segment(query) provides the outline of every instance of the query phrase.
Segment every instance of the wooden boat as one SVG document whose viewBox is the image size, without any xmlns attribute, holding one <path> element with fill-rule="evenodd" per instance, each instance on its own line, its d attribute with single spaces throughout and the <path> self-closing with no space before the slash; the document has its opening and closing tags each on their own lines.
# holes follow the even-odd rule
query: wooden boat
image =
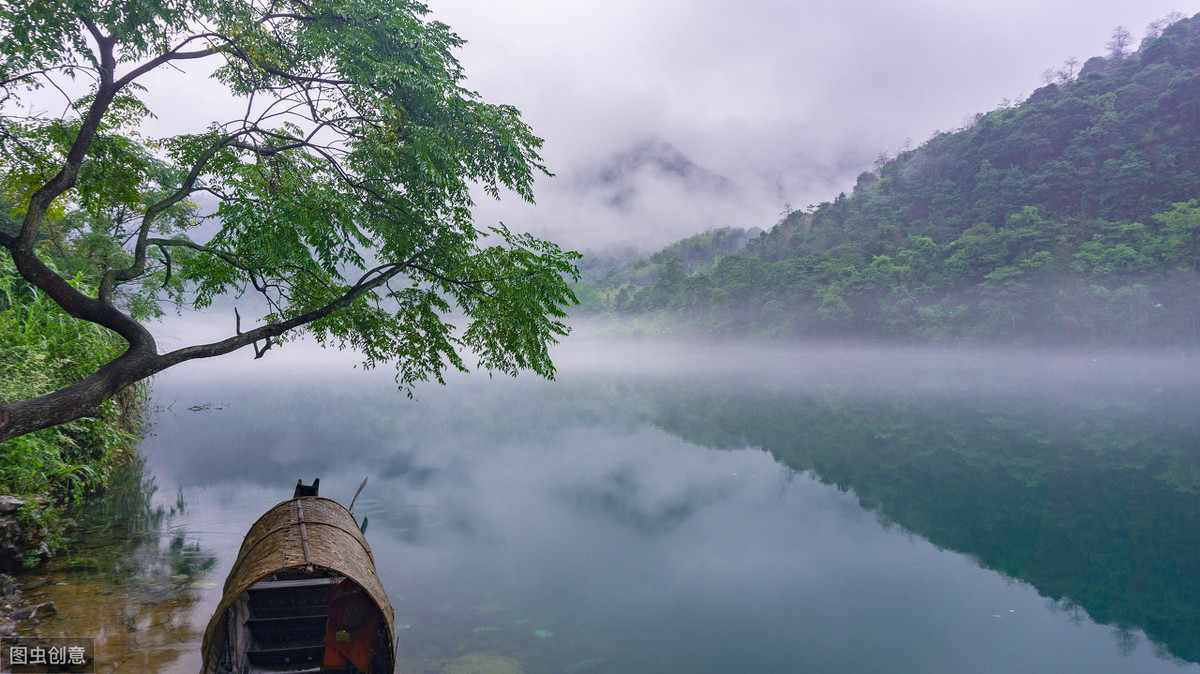
<svg viewBox="0 0 1200 674">
<path fill-rule="evenodd" d="M 223 596 L 205 631 L 202 648 L 204 674 L 312 673 L 333 674 L 393 674 L 395 663 L 394 612 L 377 575 L 371 551 L 352 513 L 337 501 L 317 496 L 316 485 L 297 485 L 296 496 L 271 508 L 250 528 L 224 586 Z"/>
</svg>

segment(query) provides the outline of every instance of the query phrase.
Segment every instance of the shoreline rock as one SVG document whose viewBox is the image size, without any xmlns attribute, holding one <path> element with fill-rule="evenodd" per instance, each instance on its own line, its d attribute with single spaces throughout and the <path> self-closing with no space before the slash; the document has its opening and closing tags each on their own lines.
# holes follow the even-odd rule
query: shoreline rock
<svg viewBox="0 0 1200 674">
<path fill-rule="evenodd" d="M 10 513 L 17 510 L 21 507 L 25 505 L 25 502 L 17 498 L 10 495 L 0 495 L 0 514 Z"/>
<path fill-rule="evenodd" d="M 0 574 L 0 636 L 10 636 L 16 633 L 16 629 L 18 625 L 32 619 L 39 620 L 48 617 L 57 613 L 57 606 L 52 602 L 43 602 L 27 606 L 21 606 L 23 595 L 23 590 L 31 590 L 45 586 L 50 580 L 46 578 L 36 578 L 24 585 L 8 574 Z"/>
<path fill-rule="evenodd" d="M 0 495 L 0 573 L 12 574 L 26 572 L 48 560 L 54 554 L 50 540 L 58 540 L 74 528 L 75 522 L 68 518 L 51 517 L 49 526 L 42 523 L 41 511 L 48 503 L 47 499 L 39 498 L 24 500 L 8 495 Z"/>
</svg>

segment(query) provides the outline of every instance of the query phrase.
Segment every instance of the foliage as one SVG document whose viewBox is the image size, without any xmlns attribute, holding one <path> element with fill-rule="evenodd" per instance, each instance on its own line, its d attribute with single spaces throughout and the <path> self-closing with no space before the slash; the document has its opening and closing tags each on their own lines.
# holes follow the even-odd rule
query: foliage
<svg viewBox="0 0 1200 674">
<path fill-rule="evenodd" d="M 979 115 L 970 126 L 953 133 L 942 132 L 860 177 L 852 193 L 787 217 L 740 252 L 720 259 L 715 268 L 641 287 L 600 284 L 600 291 L 624 299 L 610 309 L 625 317 L 664 311 L 674 324 L 725 335 L 843 336 L 934 343 L 995 341 L 1176 344 L 1200 342 L 1200 282 L 1195 275 L 1200 258 L 1200 117 L 1200 16 L 1172 24 L 1120 58 L 1089 60 L 1079 77 L 1065 76 L 1037 91 L 1022 104 Z"/>
<path fill-rule="evenodd" d="M 496 198 L 506 189 L 531 202 L 534 177 L 547 172 L 538 153 L 541 143 L 512 107 L 487 103 L 463 85 L 464 74 L 453 53 L 464 42 L 445 25 L 426 19 L 428 8 L 410 0 L 300 2 L 185 0 L 0 7 L 0 191 L 14 205 L 0 239 L 22 276 L 72 315 L 118 332 L 130 348 L 80 386 L 56 392 L 68 412 L 46 413 L 35 405 L 10 404 L 11 425 L 0 422 L 0 439 L 68 421 L 129 383 L 186 360 L 212 356 L 253 345 L 256 355 L 306 331 L 321 343 L 361 350 L 367 366 L 392 363 L 401 389 L 467 366 L 463 355 L 473 353 L 479 367 L 510 374 L 525 368 L 552 377 L 548 345 L 567 333 L 562 307 L 576 301 L 565 280 L 577 277 L 576 254 L 502 226 L 478 228 L 472 220 L 473 189 Z M 141 78 L 157 69 L 195 60 L 217 62 L 214 76 L 230 93 L 229 118 L 169 138 L 146 138 L 140 129 L 152 112 L 142 100 Z M 139 320 L 155 313 L 162 297 L 205 310 L 221 297 L 239 297 L 254 293 L 255 325 L 245 330 L 238 312 L 229 339 L 161 354 Z M 59 118 L 25 111 L 33 91 L 54 89 L 70 100 Z M 85 294 L 44 263 L 49 253 L 74 261 L 95 286 Z M 215 201 L 215 212 L 202 212 L 194 201 L 202 195 Z M 446 319 L 453 312 L 466 322 L 459 330 Z M 89 93 L 70 98 L 81 85 Z"/>
<path fill-rule="evenodd" d="M 74 321 L 40 292 L 19 278 L 8 259 L 0 259 L 0 370 L 6 375 L 0 379 L 0 401 L 26 399 L 49 392 L 69 383 L 103 364 L 123 351 L 124 343 L 118 336 L 94 325 Z M 96 416 L 16 438 L 0 445 L 0 489 L 15 494 L 45 494 L 77 500 L 106 484 L 110 473 L 129 458 L 135 437 L 136 408 L 141 390 L 133 390 L 105 403 Z M 73 283 L 86 291 L 86 285 L 77 277 Z"/>
<path fill-rule="evenodd" d="M 670 286 L 673 293 L 673 284 L 684 276 L 710 272 L 721 257 L 740 251 L 753 238 L 761 234 L 761 230 L 725 227 L 705 231 L 671 244 L 647 258 L 618 263 L 611 260 L 597 259 L 590 253 L 580 265 L 588 264 L 590 273 L 583 274 L 587 284 L 578 285 L 575 289 L 580 298 L 580 303 L 586 310 L 627 309 L 629 293 L 619 297 L 621 287 L 641 287 L 653 285 L 660 277 L 664 281 L 660 289 Z M 655 299 L 642 299 L 637 309 L 666 304 Z M 601 267 L 605 273 L 598 273 Z"/>
</svg>

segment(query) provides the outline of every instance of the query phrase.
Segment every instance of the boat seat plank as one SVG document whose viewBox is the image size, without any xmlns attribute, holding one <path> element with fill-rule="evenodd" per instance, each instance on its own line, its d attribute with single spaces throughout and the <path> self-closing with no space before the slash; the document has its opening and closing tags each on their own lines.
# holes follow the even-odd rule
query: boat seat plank
<svg viewBox="0 0 1200 674">
<path fill-rule="evenodd" d="M 307 606 L 283 605 L 272 607 L 252 607 L 251 620 L 283 618 L 289 617 L 326 619 L 328 614 L 327 606 Z"/>
<path fill-rule="evenodd" d="M 332 577 L 309 578 L 290 580 L 268 580 L 260 581 L 250 586 L 249 590 L 254 591 L 289 589 L 295 589 L 313 587 L 325 587 L 334 585 L 341 581 L 343 578 L 339 576 L 330 576 Z"/>
<path fill-rule="evenodd" d="M 261 648 L 248 649 L 246 653 L 249 661 L 254 664 L 300 664 L 312 662 L 320 662 L 324 654 L 325 649 L 324 645 L 298 645 L 294 646 L 271 648 Z"/>
<path fill-rule="evenodd" d="M 263 641 L 293 639 L 304 639 L 320 642 L 326 630 L 327 614 L 307 615 L 260 618 L 252 618 L 246 622 L 256 641 Z"/>
</svg>

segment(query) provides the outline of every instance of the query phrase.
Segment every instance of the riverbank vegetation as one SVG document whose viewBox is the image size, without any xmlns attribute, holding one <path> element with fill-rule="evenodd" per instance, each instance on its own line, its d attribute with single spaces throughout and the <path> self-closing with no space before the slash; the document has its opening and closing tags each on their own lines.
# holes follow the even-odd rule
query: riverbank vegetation
<svg viewBox="0 0 1200 674">
<path fill-rule="evenodd" d="M 74 321 L 49 299 L 18 277 L 9 260 L 0 259 L 0 366 L 6 375 L 0 382 L 0 399 L 15 400 L 35 397 L 75 381 L 120 353 L 127 344 L 117 335 L 94 325 Z M 95 416 L 0 443 L 0 484 L 11 493 L 34 494 L 48 492 L 59 499 L 78 498 L 105 483 L 113 459 L 127 455 L 136 436 L 140 392 L 132 388 L 102 405 Z M 75 287 L 86 287 L 81 274 L 74 279 Z"/>
<path fill-rule="evenodd" d="M 1152 32 L 1136 52 L 1122 47 L 1053 75 L 1024 102 L 980 114 L 961 130 L 937 133 L 921 146 L 878 161 L 874 170 L 862 172 L 850 194 L 790 214 L 735 254 L 722 256 L 709 268 L 690 273 L 682 261 L 661 260 L 654 278 L 626 279 L 620 272 L 579 293 L 593 314 L 606 314 L 646 330 L 690 330 L 728 336 L 852 338 L 919 343 L 1027 343 L 1194 345 L 1200 342 L 1200 204 L 1200 16 Z"/>
<path fill-rule="evenodd" d="M 94 415 L 0 443 L 0 492 L 16 496 L 24 505 L 14 514 L 19 527 L 10 527 L 13 541 L 4 553 L 26 565 L 35 564 L 62 545 L 58 527 L 63 506 L 104 488 L 113 472 L 132 458 L 146 385 L 129 388 L 102 405 Z M 73 382 L 119 354 L 127 345 L 119 336 L 97 326 L 73 320 L 44 295 L 20 278 L 9 259 L 0 257 L 0 372 L 0 402 L 33 398 Z M 72 279 L 73 285 L 86 292 L 88 284 L 81 272 Z M 0 565 L 11 570 L 13 560 L 0 560 Z"/>
</svg>

